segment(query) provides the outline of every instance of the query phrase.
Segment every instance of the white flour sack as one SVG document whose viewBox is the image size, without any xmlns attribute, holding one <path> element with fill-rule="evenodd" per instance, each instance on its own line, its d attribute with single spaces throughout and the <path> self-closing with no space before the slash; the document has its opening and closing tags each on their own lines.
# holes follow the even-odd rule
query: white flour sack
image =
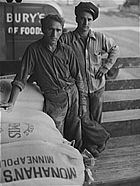
<svg viewBox="0 0 140 186">
<path fill-rule="evenodd" d="M 6 183 L 0 184 L 0 186 L 62 186 L 60 185 L 65 186 L 81 186 L 81 184 L 76 184 L 71 180 L 64 179 L 60 178 L 48 178 L 50 179 L 44 178 L 36 178 L 32 179 L 24 180 L 19 181 Z"/>
<path fill-rule="evenodd" d="M 24 90 L 20 92 L 15 104 L 15 108 L 18 107 L 18 108 L 21 107 L 28 108 L 36 110 L 42 110 L 43 108 L 44 98 L 40 91 L 39 87 L 37 85 L 33 84 L 27 84 L 24 89 Z M 12 86 L 11 85 L 11 81 L 13 80 L 6 79 L 8 80 L 3 79 L 5 80 L 0 80 L 0 103 L 4 103 L 8 101 L 10 94 Z"/>
<path fill-rule="evenodd" d="M 43 112 L 41 111 L 32 110 L 28 109 L 20 108 L 19 109 L 15 109 L 11 112 L 5 111 L 3 108 L 0 112 L 1 117 L 0 120 L 0 141 L 2 144 L 5 143 L 11 143 L 16 141 L 35 140 L 42 140 L 54 143 L 61 143 L 66 142 L 66 141 L 56 127 L 54 122 L 52 118 Z"/>
<path fill-rule="evenodd" d="M 78 150 L 71 146 L 66 144 L 56 144 L 40 141 L 26 141 L 22 142 L 18 142 L 9 144 L 1 144 L 1 159 L 0 163 L 1 171 L 1 179 L 0 181 L 2 184 L 7 183 L 18 183 L 16 184 L 10 184 L 13 185 L 20 185 L 24 186 L 33 185 L 39 186 L 58 185 L 75 185 L 81 186 L 84 182 L 84 168 L 83 159 L 81 155 Z M 28 184 L 28 180 L 30 184 Z"/>
</svg>

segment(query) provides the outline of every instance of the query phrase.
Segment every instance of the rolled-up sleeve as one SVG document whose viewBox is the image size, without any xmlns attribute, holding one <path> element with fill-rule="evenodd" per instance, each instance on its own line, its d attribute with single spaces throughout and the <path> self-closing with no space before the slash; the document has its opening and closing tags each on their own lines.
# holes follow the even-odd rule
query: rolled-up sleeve
<svg viewBox="0 0 140 186">
<path fill-rule="evenodd" d="M 21 64 L 20 70 L 19 71 L 16 75 L 12 83 L 12 86 L 17 86 L 21 89 L 19 90 L 23 90 L 25 86 L 27 81 L 28 75 L 31 75 L 33 72 L 35 62 L 34 57 L 34 53 L 32 48 L 30 47 L 28 47 L 25 52 L 22 59 Z"/>
<path fill-rule="evenodd" d="M 87 105 L 87 94 L 85 90 L 84 84 L 82 80 L 82 77 L 80 71 L 79 72 L 76 79 L 76 84 L 79 90 L 80 105 Z"/>
<path fill-rule="evenodd" d="M 86 99 L 87 95 L 87 94 L 85 90 L 84 84 L 80 70 L 80 68 L 76 57 L 73 51 L 72 51 L 69 57 L 71 58 L 69 58 L 71 62 L 70 65 L 70 69 L 72 77 L 76 80 L 76 84 L 79 91 L 80 104 L 82 105 L 86 105 L 87 97 Z"/>
<path fill-rule="evenodd" d="M 111 68 L 114 64 L 119 56 L 120 53 L 119 48 L 119 47 L 112 38 L 110 38 L 106 37 L 103 33 L 102 38 L 103 44 L 103 48 L 108 54 L 107 58 L 104 64 L 104 67 L 108 69 L 109 71 Z"/>
</svg>

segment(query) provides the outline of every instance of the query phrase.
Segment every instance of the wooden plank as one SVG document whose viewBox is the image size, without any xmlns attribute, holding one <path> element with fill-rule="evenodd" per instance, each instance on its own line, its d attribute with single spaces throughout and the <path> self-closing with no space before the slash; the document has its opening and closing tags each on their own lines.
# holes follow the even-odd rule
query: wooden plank
<svg viewBox="0 0 140 186">
<path fill-rule="evenodd" d="M 123 110 L 119 111 L 107 112 L 103 112 L 102 122 L 111 122 L 120 121 L 135 120 L 140 119 L 140 109 L 134 109 L 132 110 Z"/>
<path fill-rule="evenodd" d="M 132 120 L 122 121 L 110 122 L 102 123 L 102 124 L 107 131 L 109 132 L 112 137 L 123 136 L 131 135 L 140 134 L 140 119 L 136 120 Z"/>
<path fill-rule="evenodd" d="M 136 178 L 131 178 L 131 181 L 130 179 L 128 180 L 124 179 L 120 181 L 116 181 L 115 179 L 115 181 L 111 181 L 106 183 L 96 183 L 89 185 L 92 186 L 140 186 L 140 178 L 138 177 L 134 177 Z"/>
<path fill-rule="evenodd" d="M 130 79 L 126 80 L 110 80 L 106 81 L 106 91 L 117 90 L 136 89 L 140 89 L 140 79 Z"/>
<path fill-rule="evenodd" d="M 126 90 L 122 90 L 110 91 L 105 91 L 104 94 L 104 102 L 109 102 L 118 101 L 133 100 L 139 100 L 140 98 L 140 89 L 130 89 Z"/>
<path fill-rule="evenodd" d="M 96 160 L 95 165 L 93 168 L 93 176 L 95 179 L 95 185 L 107 185 L 105 186 L 117 184 L 122 186 L 125 183 L 137 184 L 140 180 L 140 134 L 135 136 L 127 136 L 112 138 L 108 141 L 105 151 L 101 153 L 100 157 Z"/>
<path fill-rule="evenodd" d="M 140 70 L 140 67 L 134 67 L 132 68 L 119 68 L 121 69 L 115 68 L 111 68 L 106 75 L 106 79 L 108 80 L 115 79 L 119 80 L 128 79 L 136 79 L 140 78 L 140 72 L 139 74 Z"/>
<path fill-rule="evenodd" d="M 126 147 L 132 147 L 136 145 L 139 145 L 140 143 L 140 134 L 136 134 L 138 135 L 130 135 L 123 137 L 118 137 L 110 138 L 109 142 L 107 144 L 107 149 L 121 148 Z M 103 156 L 99 157 L 102 158 L 102 157 Z M 118 142 L 119 140 L 119 144 Z"/>
<path fill-rule="evenodd" d="M 140 67 L 140 57 L 127 57 L 129 58 L 125 57 L 123 58 L 118 58 L 114 66 L 118 66 L 116 67 L 121 68 L 132 67 L 130 68 L 135 67 Z"/>
<path fill-rule="evenodd" d="M 126 110 L 135 109 L 140 109 L 140 99 L 138 100 L 133 100 L 121 101 L 107 102 L 103 103 L 103 112 L 116 111 Z"/>
<path fill-rule="evenodd" d="M 123 68 L 119 69 L 118 75 L 116 76 L 115 80 L 120 80 L 135 79 L 140 79 L 140 68 L 136 67 L 137 68 Z"/>
<path fill-rule="evenodd" d="M 122 57 L 124 58 L 120 57 L 122 58 L 118 58 L 116 62 L 113 67 L 121 68 L 125 68 L 132 67 L 130 68 L 136 67 L 140 67 L 140 57 Z M 104 57 L 103 62 L 104 63 L 106 59 Z"/>
</svg>

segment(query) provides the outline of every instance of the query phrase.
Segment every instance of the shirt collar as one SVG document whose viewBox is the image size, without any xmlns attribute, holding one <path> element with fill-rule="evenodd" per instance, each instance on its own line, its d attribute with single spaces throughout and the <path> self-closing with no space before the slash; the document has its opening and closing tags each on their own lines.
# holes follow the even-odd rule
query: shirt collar
<svg viewBox="0 0 140 186">
<path fill-rule="evenodd" d="M 88 37 L 91 38 L 95 39 L 96 41 L 96 37 L 94 31 L 90 29 L 89 32 Z M 80 39 L 81 37 L 79 33 L 77 27 L 74 31 L 74 32 L 76 36 L 76 37 Z"/>
<path fill-rule="evenodd" d="M 57 43 L 57 47 L 55 48 L 58 48 L 63 47 L 63 43 L 61 43 L 58 39 Z M 44 38 L 43 36 L 40 40 L 40 41 L 45 48 L 47 48 L 45 44 Z"/>
</svg>

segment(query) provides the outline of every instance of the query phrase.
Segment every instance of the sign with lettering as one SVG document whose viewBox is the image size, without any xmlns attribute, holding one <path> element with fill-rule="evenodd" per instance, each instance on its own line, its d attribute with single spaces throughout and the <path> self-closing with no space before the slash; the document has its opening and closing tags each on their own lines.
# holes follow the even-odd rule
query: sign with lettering
<svg viewBox="0 0 140 186">
<path fill-rule="evenodd" d="M 73 184 L 71 185 L 82 185 L 84 182 L 84 166 L 81 154 L 75 149 L 71 146 L 63 144 L 54 144 L 41 141 L 30 141 L 26 142 L 21 142 L 9 144 L 2 145 L 1 160 L 0 159 L 1 175 L 1 183 L 9 182 L 13 182 L 31 179 L 40 178 L 45 178 L 49 179 L 58 178 L 67 180 L 71 180 Z"/>
<path fill-rule="evenodd" d="M 18 107 L 14 108 L 12 112 L 8 112 L 4 110 L 1 110 L 0 123 L 0 143 L 2 144 L 7 143 L 11 143 L 19 141 L 28 141 L 41 140 L 51 142 L 57 144 L 63 143 L 67 143 L 68 144 L 67 140 L 65 140 L 59 131 L 56 127 L 54 122 L 50 116 L 41 111 L 39 111 L 32 109 L 26 109 L 25 107 L 21 108 L 20 106 Z"/>
<path fill-rule="evenodd" d="M 4 24 L 3 22 L 2 26 L 4 29 L 4 33 L 6 48 L 6 52 L 7 50 L 6 56 L 7 60 L 19 60 L 22 56 L 24 52 L 26 47 L 33 41 L 40 39 L 42 36 L 41 26 L 40 21 L 45 16 L 49 14 L 57 14 L 62 15 L 62 12 L 60 7 L 55 3 L 45 2 L 41 1 L 40 3 L 36 1 L 34 1 L 38 3 L 31 3 L 31 0 L 30 0 L 29 4 L 28 1 L 23 1 L 23 3 L 6 3 L 0 2 L 0 6 L 2 7 L 3 16 L 2 19 L 4 19 Z"/>
<path fill-rule="evenodd" d="M 57 14 L 59 14 L 58 10 L 54 7 L 48 4 L 44 5 L 44 4 L 14 4 L 10 5 L 7 5 L 6 8 L 5 22 L 6 26 L 6 32 L 8 39 L 11 35 L 12 38 L 13 34 L 16 38 L 14 39 L 19 39 L 19 37 L 23 37 L 32 36 L 31 38 L 33 38 L 33 36 L 37 36 L 41 34 L 42 34 L 41 28 L 40 19 L 44 18 L 44 16 L 50 13 Z"/>
</svg>

